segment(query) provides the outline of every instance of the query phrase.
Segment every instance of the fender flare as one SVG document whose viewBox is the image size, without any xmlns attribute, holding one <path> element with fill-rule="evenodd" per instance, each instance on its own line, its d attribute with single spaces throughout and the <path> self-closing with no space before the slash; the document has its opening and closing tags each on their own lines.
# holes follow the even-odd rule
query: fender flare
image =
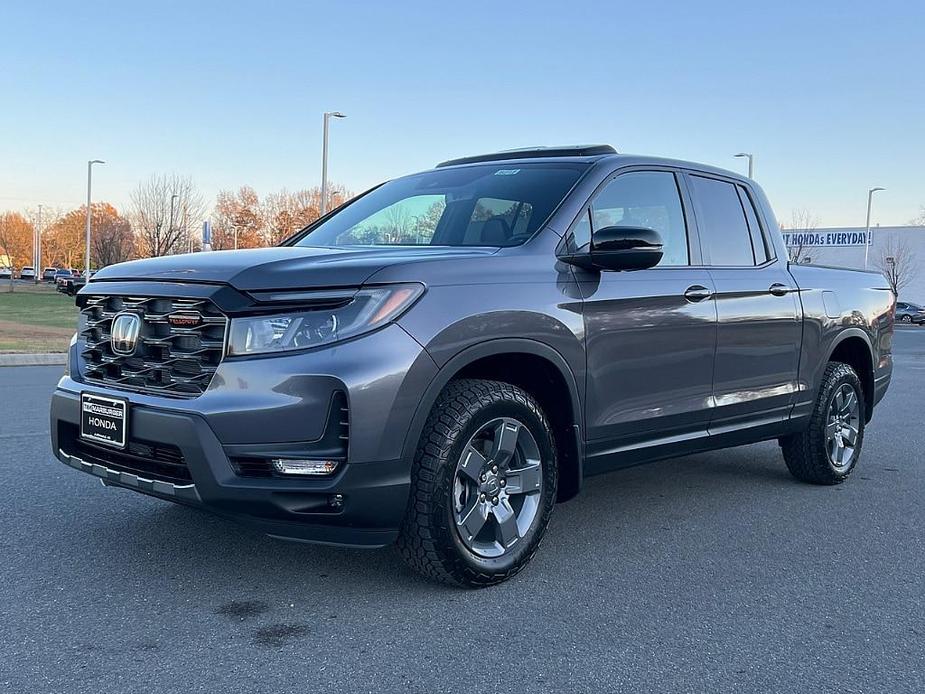
<svg viewBox="0 0 925 694">
<path fill-rule="evenodd" d="M 479 343 L 466 348 L 457 353 L 442 365 L 424 392 L 411 420 L 402 449 L 402 458 L 411 464 L 427 419 L 439 395 L 452 378 L 465 367 L 482 358 L 501 354 L 526 353 L 544 358 L 555 366 L 563 378 L 569 391 L 572 410 L 577 452 L 575 490 L 580 489 L 583 478 L 583 412 L 576 379 L 566 359 L 557 351 L 544 343 L 524 338 L 498 338 Z"/>
<path fill-rule="evenodd" d="M 824 363 L 828 362 L 837 347 L 848 338 L 859 337 L 864 341 L 870 355 L 872 366 L 873 364 L 874 352 L 872 343 L 869 334 L 860 328 L 854 327 L 850 327 L 842 330 L 834 337 L 826 353 L 826 358 Z"/>
</svg>

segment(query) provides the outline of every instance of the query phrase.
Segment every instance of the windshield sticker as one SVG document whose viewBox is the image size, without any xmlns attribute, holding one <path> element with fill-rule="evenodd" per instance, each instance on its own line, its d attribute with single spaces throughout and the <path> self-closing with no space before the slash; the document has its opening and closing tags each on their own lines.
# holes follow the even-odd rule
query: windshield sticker
<svg viewBox="0 0 925 694">
<path fill-rule="evenodd" d="M 497 176 L 504 176 L 515 175 L 519 173 L 521 169 L 503 169 L 495 172 L 494 175 Z"/>
</svg>

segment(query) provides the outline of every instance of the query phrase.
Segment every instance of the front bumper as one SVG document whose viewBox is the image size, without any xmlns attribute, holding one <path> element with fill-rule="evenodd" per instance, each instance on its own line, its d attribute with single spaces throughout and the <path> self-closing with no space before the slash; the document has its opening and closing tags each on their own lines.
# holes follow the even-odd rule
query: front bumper
<svg viewBox="0 0 925 694">
<path fill-rule="evenodd" d="M 51 415 L 52 452 L 65 464 L 101 478 L 108 485 L 123 487 L 171 501 L 196 506 L 245 522 L 274 537 L 341 545 L 374 547 L 393 543 L 405 513 L 410 484 L 411 454 L 401 445 L 422 394 L 437 368 L 425 351 L 399 327 L 394 324 L 364 338 L 312 352 L 260 359 L 226 360 L 219 367 L 207 392 L 195 399 L 172 399 L 81 383 L 79 345 L 72 346 L 70 370 L 52 396 Z M 129 401 L 129 444 L 164 446 L 184 466 L 182 479 L 127 465 L 124 454 L 79 440 L 80 392 L 116 395 Z M 340 466 L 330 478 L 253 477 L 242 474 L 240 460 L 329 457 L 327 422 L 338 392 L 349 406 L 349 444 L 341 449 Z M 180 466 L 171 461 L 157 470 Z"/>
<path fill-rule="evenodd" d="M 409 469 L 399 460 L 376 463 L 343 464 L 332 477 L 316 479 L 245 478 L 237 475 L 222 445 L 203 418 L 193 414 L 169 412 L 145 406 L 131 406 L 129 420 L 130 437 L 134 440 L 168 441 L 180 450 L 192 481 L 165 481 L 138 471 L 127 472 L 117 464 L 107 462 L 105 449 L 80 443 L 75 435 L 79 425 L 79 394 L 59 389 L 53 395 L 51 408 L 52 444 L 55 455 L 63 463 L 101 478 L 107 485 L 127 488 L 170 501 L 200 507 L 245 523 L 271 536 L 295 540 L 353 546 L 376 547 L 394 542 L 406 505 L 409 482 Z M 340 504 L 332 504 L 335 495 L 340 495 Z"/>
</svg>

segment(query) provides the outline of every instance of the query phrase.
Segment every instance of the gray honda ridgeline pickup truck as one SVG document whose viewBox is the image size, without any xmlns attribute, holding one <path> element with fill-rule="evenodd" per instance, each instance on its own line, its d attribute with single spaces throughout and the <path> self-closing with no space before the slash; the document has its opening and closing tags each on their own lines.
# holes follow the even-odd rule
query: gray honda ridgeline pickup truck
<svg viewBox="0 0 925 694">
<path fill-rule="evenodd" d="M 408 563 L 428 577 L 468 586 L 496 584 L 519 572 L 536 552 L 556 503 L 575 497 L 588 476 L 656 459 L 775 439 L 792 476 L 812 484 L 841 484 L 857 465 L 867 424 L 890 383 L 894 296 L 880 274 L 791 264 L 767 198 L 753 180 L 726 171 L 681 161 L 617 154 L 609 145 L 519 150 L 447 161 L 432 170 L 387 182 L 355 198 L 274 248 L 160 257 L 111 266 L 97 273 L 77 297 L 81 320 L 50 410 L 52 449 L 61 462 L 117 486 L 246 521 L 273 537 L 372 548 L 396 542 Z"/>
</svg>

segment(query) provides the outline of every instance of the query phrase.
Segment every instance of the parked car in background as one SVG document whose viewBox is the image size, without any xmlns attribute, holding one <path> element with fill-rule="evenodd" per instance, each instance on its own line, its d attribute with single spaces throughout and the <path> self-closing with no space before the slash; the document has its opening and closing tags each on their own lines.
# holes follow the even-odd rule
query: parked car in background
<svg viewBox="0 0 925 694">
<path fill-rule="evenodd" d="M 22 280 L 34 281 L 35 277 L 35 268 L 31 266 L 25 266 L 20 269 L 19 278 Z"/>
<path fill-rule="evenodd" d="M 11 268 L 4 266 L 0 266 L 0 280 L 5 279 L 10 279 L 13 273 Z"/>
<path fill-rule="evenodd" d="M 86 278 L 77 271 L 77 274 L 59 278 L 56 282 L 56 290 L 73 297 L 86 283 Z M 96 272 L 90 272 L 92 276 Z"/>
<path fill-rule="evenodd" d="M 53 283 L 55 280 L 55 275 L 58 269 L 59 268 L 53 267 L 46 267 L 43 271 L 41 277 L 42 281 Z"/>
<path fill-rule="evenodd" d="M 54 278 L 55 284 L 59 287 L 64 280 L 72 279 L 75 275 L 75 271 L 71 269 L 62 268 L 58 268 L 55 273 Z"/>
<path fill-rule="evenodd" d="M 921 324 L 925 323 L 925 307 L 907 302 L 902 302 L 898 301 L 896 305 L 895 321 L 910 324 Z"/>
</svg>

